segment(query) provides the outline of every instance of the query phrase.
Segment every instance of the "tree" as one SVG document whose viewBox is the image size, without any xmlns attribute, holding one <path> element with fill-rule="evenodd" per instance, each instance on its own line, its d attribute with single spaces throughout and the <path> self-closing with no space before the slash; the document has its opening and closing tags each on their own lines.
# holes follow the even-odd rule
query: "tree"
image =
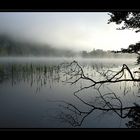
<svg viewBox="0 0 140 140">
<path fill-rule="evenodd" d="M 88 57 L 88 55 L 87 51 L 82 51 L 81 55 L 82 53 L 82 57 Z"/>
<path fill-rule="evenodd" d="M 117 28 L 120 30 L 129 29 L 135 30 L 136 34 L 138 32 L 140 32 L 140 12 L 112 12 L 108 14 L 111 16 L 109 17 L 111 17 L 108 22 L 108 24 L 112 22 L 114 22 L 119 25 L 120 24 L 122 23 L 123 25 L 122 24 L 121 28 Z"/>
<path fill-rule="evenodd" d="M 110 16 L 111 17 L 108 22 L 108 24 L 112 22 L 114 22 L 119 25 L 122 24 L 120 28 L 116 28 L 119 30 L 129 29 L 133 30 L 137 33 L 140 32 L 140 12 L 113 12 L 109 13 Z M 139 43 L 129 45 L 127 49 L 123 49 L 122 47 L 121 51 L 113 51 L 116 53 L 122 52 L 123 53 L 134 53 L 138 54 L 137 61 L 138 65 L 140 62 L 140 42 L 137 42 Z"/>
</svg>

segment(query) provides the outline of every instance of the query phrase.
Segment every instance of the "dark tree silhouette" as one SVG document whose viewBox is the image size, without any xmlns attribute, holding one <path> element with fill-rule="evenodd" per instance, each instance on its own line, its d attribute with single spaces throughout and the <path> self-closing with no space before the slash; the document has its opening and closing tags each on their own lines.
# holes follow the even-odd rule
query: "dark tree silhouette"
<svg viewBox="0 0 140 140">
<path fill-rule="evenodd" d="M 126 126 L 129 128 L 140 128 L 140 106 L 136 104 L 137 108 L 131 110 L 131 111 L 128 116 L 128 118 L 129 118 L 133 119 L 127 122 L 129 123 L 126 123 Z"/>
<path fill-rule="evenodd" d="M 122 24 L 120 28 L 116 28 L 119 30 L 129 29 L 133 30 L 137 33 L 140 32 L 140 12 L 136 11 L 134 12 L 113 12 L 109 13 L 109 14 L 111 18 L 109 20 L 108 24 L 112 22 L 114 22 L 119 25 L 120 24 Z M 138 54 L 137 61 L 138 65 L 140 62 L 140 42 L 137 42 L 139 43 L 129 45 L 127 49 L 123 49 L 122 47 L 121 51 L 114 51 L 112 52 L 118 53 L 122 52 L 123 53 L 134 53 Z"/>
<path fill-rule="evenodd" d="M 109 13 L 109 14 L 111 18 L 110 18 L 108 23 L 115 22 L 116 24 L 120 24 L 123 23 L 123 25 L 121 26 L 122 27 L 117 29 L 121 30 L 126 29 L 130 29 L 135 30 L 136 34 L 138 32 L 140 32 L 140 12 L 136 11 L 134 12 L 113 12 Z"/>
</svg>

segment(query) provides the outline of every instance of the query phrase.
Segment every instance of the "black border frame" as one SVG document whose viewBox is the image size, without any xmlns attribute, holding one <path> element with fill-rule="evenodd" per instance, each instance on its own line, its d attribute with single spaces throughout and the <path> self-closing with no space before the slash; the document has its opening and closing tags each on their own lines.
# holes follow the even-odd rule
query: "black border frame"
<svg viewBox="0 0 140 140">
<path fill-rule="evenodd" d="M 100 12 L 119 11 L 135 11 L 140 10 L 139 5 L 138 3 L 134 1 L 129 3 L 129 1 L 127 1 L 123 3 L 118 1 L 111 0 L 105 1 L 107 0 L 96 0 L 92 1 L 92 0 L 90 2 L 82 0 L 74 0 L 76 1 L 69 0 L 71 1 L 63 0 L 48 0 L 41 2 L 43 1 L 35 1 L 29 0 L 27 1 L 15 0 L 8 1 L 10 2 L 4 1 L 0 2 L 0 12 Z M 76 131 L 74 132 L 81 131 L 89 131 L 93 132 L 94 131 L 95 133 L 100 135 L 100 134 L 96 132 L 120 132 L 128 132 L 127 134 L 130 132 L 139 132 L 140 130 L 140 129 L 131 129 L 125 128 L 127 129 L 119 128 L 74 128 L 0 128 L 0 130 L 1 132 L 6 131 L 12 131 L 10 132 L 19 131 L 46 131 L 44 132 L 49 131 L 47 132 L 54 131 L 59 131 L 57 132 L 64 131 Z"/>
</svg>

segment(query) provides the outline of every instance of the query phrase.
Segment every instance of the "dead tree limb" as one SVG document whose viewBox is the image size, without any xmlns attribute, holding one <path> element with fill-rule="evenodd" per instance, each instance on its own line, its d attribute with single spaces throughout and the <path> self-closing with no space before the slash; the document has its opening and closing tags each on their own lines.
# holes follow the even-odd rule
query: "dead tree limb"
<svg viewBox="0 0 140 140">
<path fill-rule="evenodd" d="M 85 75 L 83 68 L 75 61 L 74 61 L 70 63 L 66 63 L 61 65 L 62 71 L 61 71 L 63 74 L 68 76 L 68 78 L 62 82 L 70 83 L 72 85 L 79 82 L 80 80 L 84 80 L 92 82 L 92 84 L 81 88 L 74 92 L 74 96 L 81 102 L 85 105 L 91 108 L 86 111 L 81 111 L 74 105 L 70 103 L 63 101 L 60 102 L 66 103 L 64 104 L 68 106 L 63 106 L 63 108 L 68 109 L 71 113 L 75 113 L 73 114 L 65 115 L 62 117 L 61 115 L 61 119 L 63 119 L 67 122 L 74 126 L 81 126 L 83 122 L 90 114 L 96 110 L 98 110 L 106 112 L 111 111 L 115 112 L 118 116 L 124 119 L 125 118 L 129 116 L 133 110 L 136 110 L 140 107 L 135 105 L 131 106 L 128 106 L 124 107 L 122 102 L 120 98 L 112 91 L 108 93 L 104 94 L 102 94 L 100 90 L 101 86 L 107 83 L 114 84 L 114 83 L 123 82 L 140 82 L 140 79 L 138 78 L 134 78 L 134 77 L 131 71 L 127 65 L 125 64 L 123 64 L 122 68 L 117 72 L 114 75 L 113 73 L 114 71 L 109 70 L 106 72 L 102 73 L 98 72 L 106 79 L 97 81 Z M 91 87 L 98 92 L 99 96 L 98 98 L 103 104 L 103 106 L 98 106 L 90 103 L 81 98 L 78 94 L 82 90 L 91 88 Z M 130 77 L 128 78 L 124 77 L 126 71 L 128 73 Z M 112 100 L 117 102 L 117 105 L 111 103 Z M 111 72 L 112 72 L 111 76 L 109 78 L 108 73 Z M 77 114 L 80 118 L 78 121 L 77 117 L 78 119 Z M 98 89 L 97 87 L 96 89 L 96 85 L 99 85 Z M 76 117 L 74 116 L 75 114 L 76 116 Z"/>
</svg>

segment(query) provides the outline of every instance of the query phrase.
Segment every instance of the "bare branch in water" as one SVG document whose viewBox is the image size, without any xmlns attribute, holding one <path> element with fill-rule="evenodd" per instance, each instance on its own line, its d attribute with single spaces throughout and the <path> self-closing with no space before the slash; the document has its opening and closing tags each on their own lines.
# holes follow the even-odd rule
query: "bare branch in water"
<svg viewBox="0 0 140 140">
<path fill-rule="evenodd" d="M 124 118 L 128 117 L 135 110 L 139 110 L 139 106 L 138 105 L 136 106 L 135 104 L 132 106 L 123 107 L 123 104 L 120 98 L 112 91 L 105 94 L 102 94 L 100 90 L 101 86 L 106 84 L 107 83 L 108 83 L 112 84 L 126 81 L 125 82 L 129 81 L 132 82 L 140 82 L 140 79 L 134 77 L 131 71 L 127 65 L 125 64 L 123 64 L 122 68 L 117 72 L 112 71 L 110 70 L 106 70 L 108 71 L 102 73 L 98 71 L 97 72 L 106 79 L 97 81 L 85 75 L 83 68 L 75 61 L 74 61 L 70 63 L 65 63 L 61 64 L 61 72 L 68 77 L 67 78 L 67 79 L 62 82 L 70 83 L 72 85 L 77 83 L 81 80 L 85 80 L 91 82 L 92 84 L 82 87 L 76 91 L 74 92 L 74 96 L 82 103 L 90 108 L 86 111 L 81 111 L 79 108 L 72 104 L 64 101 L 59 101 L 62 102 L 67 106 L 60 106 L 70 111 L 70 113 L 68 114 L 62 113 L 60 119 L 61 119 L 66 122 L 69 122 L 72 126 L 76 127 L 77 126 L 81 126 L 83 122 L 90 114 L 96 110 L 99 110 L 105 112 L 112 111 L 116 113 L 119 117 Z M 83 90 L 91 88 L 91 87 L 95 90 L 96 90 L 99 96 L 96 100 L 100 100 L 98 101 L 103 104 L 99 106 L 98 106 L 93 103 L 92 104 L 86 101 L 79 96 L 78 93 Z M 129 72 L 128 73 L 130 77 L 131 78 L 127 78 L 123 75 L 125 75 L 125 72 Z M 113 104 L 112 101 L 114 101 L 118 104 Z M 96 85 L 100 85 L 99 86 L 97 89 Z M 112 72 L 111 73 L 111 74 L 108 73 Z"/>
</svg>

